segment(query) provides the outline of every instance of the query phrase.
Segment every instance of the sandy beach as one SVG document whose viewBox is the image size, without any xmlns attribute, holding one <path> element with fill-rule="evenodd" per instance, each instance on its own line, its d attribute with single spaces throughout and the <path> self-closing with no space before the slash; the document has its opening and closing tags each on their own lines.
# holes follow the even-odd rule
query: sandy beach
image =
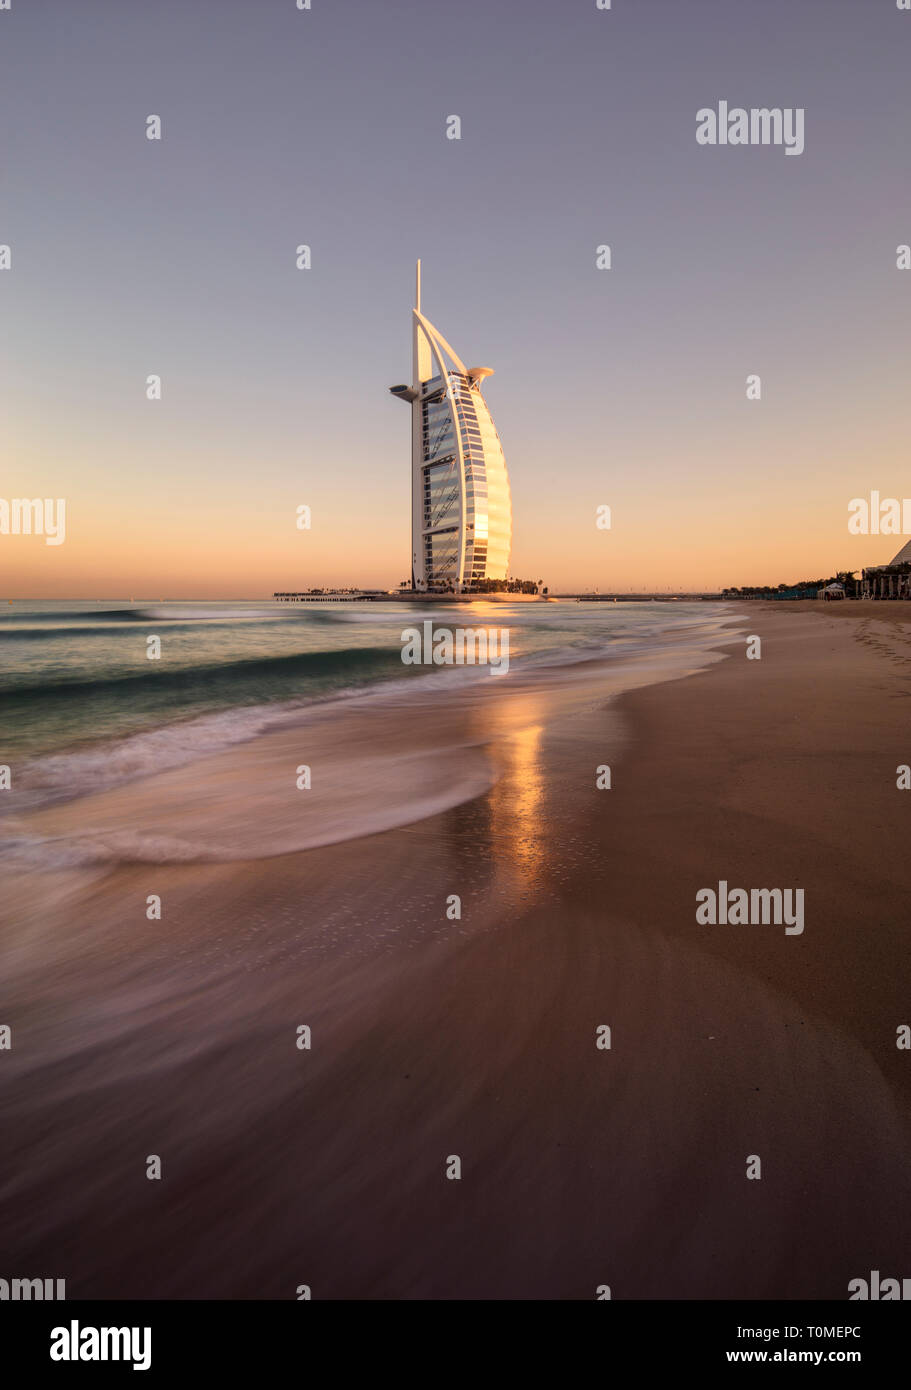
<svg viewBox="0 0 911 1390">
<path fill-rule="evenodd" d="M 310 824 L 291 781 L 295 834 L 280 806 L 251 796 L 257 781 L 306 758 L 299 735 L 280 727 L 208 762 L 204 784 L 192 766 L 25 817 L 30 832 L 63 837 L 72 860 L 10 873 L 0 915 L 4 996 L 0 1019 L 14 1026 L 14 1050 L 6 1056 L 0 1170 L 5 1272 L 67 1278 L 67 1297 L 292 1298 L 304 1283 L 316 1298 L 593 1298 L 604 1283 L 616 1299 L 846 1298 L 850 1278 L 911 1273 L 911 1075 L 895 1029 L 911 1020 L 906 923 L 911 867 L 903 849 L 907 794 L 896 790 L 896 765 L 911 761 L 905 726 L 911 686 L 911 612 L 901 604 L 767 604 L 728 606 L 729 629 L 690 657 L 635 671 L 610 701 L 599 662 L 583 663 L 559 681 L 541 673 L 493 701 L 477 696 L 433 710 L 410 698 L 340 721 L 319 713 L 308 744 L 349 760 Z M 805 890 L 805 931 L 790 937 L 780 925 L 697 925 L 696 892 L 720 883 Z M 346 842 L 321 843 L 318 827 L 374 810 L 410 749 L 409 814 Z M 746 634 L 762 637 L 762 660 L 746 660 Z M 746 1179 L 748 1155 L 762 1158 L 761 1181 Z M 161 1156 L 162 1181 L 145 1177 L 150 1154 Z M 159 854 L 129 859 L 139 836 Z M 296 1048 L 298 1025 L 311 1027 L 311 1049 Z M 146 919 L 151 894 L 162 898 L 161 920 Z M 445 1177 L 450 1155 L 461 1157 L 461 1180 Z M 611 790 L 595 787 L 601 765 L 611 766 Z M 611 1027 L 610 1051 L 595 1046 L 599 1026 Z M 451 894 L 461 897 L 461 920 L 446 916 Z M 447 757 L 433 761 L 443 719 Z M 193 843 L 190 863 L 173 847 Z"/>
</svg>

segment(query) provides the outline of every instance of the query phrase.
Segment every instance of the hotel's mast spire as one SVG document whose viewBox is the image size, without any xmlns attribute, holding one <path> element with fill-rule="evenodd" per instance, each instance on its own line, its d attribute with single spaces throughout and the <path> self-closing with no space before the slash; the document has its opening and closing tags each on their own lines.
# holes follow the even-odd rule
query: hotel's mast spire
<svg viewBox="0 0 911 1390">
<path fill-rule="evenodd" d="M 418 258 L 416 265 L 416 299 L 415 308 L 419 313 L 421 310 L 421 260 Z"/>
</svg>

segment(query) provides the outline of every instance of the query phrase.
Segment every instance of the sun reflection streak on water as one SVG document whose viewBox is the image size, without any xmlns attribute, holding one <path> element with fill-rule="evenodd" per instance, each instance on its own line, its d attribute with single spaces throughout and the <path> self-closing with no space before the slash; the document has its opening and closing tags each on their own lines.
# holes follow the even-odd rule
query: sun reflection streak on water
<svg viewBox="0 0 911 1390">
<path fill-rule="evenodd" d="M 544 730 L 544 723 L 529 723 L 502 740 L 495 751 L 500 774 L 490 793 L 492 822 L 497 828 L 493 843 L 494 858 L 498 871 L 520 881 L 519 887 L 526 892 L 532 892 L 543 878 L 547 862 L 547 828 L 543 816 L 546 794 L 542 771 L 541 753 Z"/>
</svg>

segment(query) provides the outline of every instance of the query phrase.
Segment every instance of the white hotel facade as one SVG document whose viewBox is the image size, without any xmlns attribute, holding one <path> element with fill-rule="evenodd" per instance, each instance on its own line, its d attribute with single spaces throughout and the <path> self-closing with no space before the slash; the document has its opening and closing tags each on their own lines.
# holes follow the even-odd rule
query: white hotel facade
<svg viewBox="0 0 911 1390">
<path fill-rule="evenodd" d="M 485 580 L 507 579 L 511 544 L 511 498 L 504 452 L 481 389 L 492 368 L 467 368 L 451 347 L 421 312 L 421 267 L 418 261 L 416 303 L 413 313 L 413 357 L 412 384 L 390 387 L 392 394 L 412 405 L 412 588 L 420 590 L 467 592 Z"/>
</svg>

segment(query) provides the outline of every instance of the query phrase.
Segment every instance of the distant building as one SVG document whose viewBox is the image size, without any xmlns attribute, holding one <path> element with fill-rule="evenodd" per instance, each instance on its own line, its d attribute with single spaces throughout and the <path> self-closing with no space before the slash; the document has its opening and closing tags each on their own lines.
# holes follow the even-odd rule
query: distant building
<svg viewBox="0 0 911 1390">
<path fill-rule="evenodd" d="M 467 368 L 451 347 L 421 312 L 421 265 L 418 261 L 416 303 L 413 313 L 413 367 L 411 384 L 390 387 L 392 394 L 410 404 L 412 411 L 412 588 L 462 593 L 487 580 L 507 579 L 511 546 L 511 497 L 504 453 L 481 388 L 492 369 L 483 367 Z"/>
<path fill-rule="evenodd" d="M 908 541 L 899 551 L 892 561 L 885 565 L 868 567 L 863 570 L 861 585 L 863 598 L 910 600 L 911 596 L 911 541 Z"/>
</svg>

